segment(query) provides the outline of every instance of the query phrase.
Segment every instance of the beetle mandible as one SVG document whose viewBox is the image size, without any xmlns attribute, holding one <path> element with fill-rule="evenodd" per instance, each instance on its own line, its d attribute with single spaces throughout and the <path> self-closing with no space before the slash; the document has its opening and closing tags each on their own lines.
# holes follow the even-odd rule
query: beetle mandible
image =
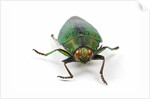
<svg viewBox="0 0 150 99">
<path fill-rule="evenodd" d="M 66 69 L 69 74 L 70 75 L 66 77 L 62 76 L 56 76 L 63 79 L 66 79 L 73 78 L 73 76 L 72 74 L 66 65 L 67 63 L 74 62 L 79 62 L 83 64 L 84 64 L 91 60 L 103 60 L 103 62 L 100 71 L 101 78 L 104 84 L 105 83 L 107 86 L 107 83 L 105 79 L 104 80 L 103 72 L 105 60 L 105 57 L 101 55 L 97 55 L 106 49 L 107 48 L 111 50 L 116 50 L 120 47 L 118 46 L 114 48 L 111 48 L 107 46 L 104 46 L 103 48 L 102 44 L 99 48 L 99 43 L 103 42 L 102 41 L 102 39 L 100 35 L 96 29 L 93 26 L 83 19 L 77 16 L 72 16 L 72 17 L 68 19 L 61 29 L 59 33 L 58 39 L 54 38 L 54 36 L 52 33 L 51 37 L 59 42 L 64 48 L 65 49 L 56 49 L 50 52 L 45 54 L 38 51 L 34 49 L 33 50 L 37 53 L 42 55 L 47 56 L 51 54 L 56 51 L 58 51 L 68 57 L 67 59 L 61 61 L 63 62 Z"/>
</svg>

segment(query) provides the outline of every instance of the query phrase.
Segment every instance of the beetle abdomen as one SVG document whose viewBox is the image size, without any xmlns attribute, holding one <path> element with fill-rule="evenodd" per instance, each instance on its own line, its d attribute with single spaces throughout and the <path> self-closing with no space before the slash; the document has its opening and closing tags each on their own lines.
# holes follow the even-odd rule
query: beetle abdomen
<svg viewBox="0 0 150 99">
<path fill-rule="evenodd" d="M 82 35 L 88 36 L 95 39 L 96 40 L 100 42 L 102 41 L 102 40 L 98 32 L 93 26 L 83 19 L 79 17 L 75 16 L 74 16 L 69 19 L 67 21 L 63 26 L 61 29 L 59 33 L 58 40 L 61 45 L 62 45 L 66 42 L 77 36 Z"/>
</svg>

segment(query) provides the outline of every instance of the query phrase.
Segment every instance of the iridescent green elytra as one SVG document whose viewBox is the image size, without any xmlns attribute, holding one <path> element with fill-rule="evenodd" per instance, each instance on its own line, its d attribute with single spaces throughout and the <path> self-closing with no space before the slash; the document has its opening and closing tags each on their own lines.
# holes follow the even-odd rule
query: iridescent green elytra
<svg viewBox="0 0 150 99">
<path fill-rule="evenodd" d="M 53 39 L 57 40 L 65 49 L 66 50 L 61 49 L 57 49 L 45 54 L 37 51 L 38 50 L 32 49 L 39 54 L 46 56 L 47 56 L 56 51 L 58 51 L 68 57 L 67 59 L 63 60 L 65 68 L 66 68 L 69 74 L 69 76 L 68 77 L 58 76 L 60 78 L 64 79 L 73 78 L 73 76 L 69 69 L 67 68 L 66 63 L 73 62 L 79 62 L 84 64 L 91 60 L 103 60 L 102 66 L 100 70 L 101 77 L 103 82 L 107 85 L 106 79 L 105 81 L 103 74 L 103 71 L 105 60 L 104 56 L 100 55 L 97 55 L 107 48 L 111 50 L 115 50 L 119 48 L 118 46 L 114 48 L 111 48 L 107 46 L 102 47 L 101 45 L 99 48 L 99 43 L 102 42 L 102 39 L 98 32 L 93 26 L 83 19 L 77 16 L 74 16 L 69 19 L 68 19 L 61 29 L 59 33 L 58 39 L 55 39 L 53 34 L 51 35 Z"/>
</svg>

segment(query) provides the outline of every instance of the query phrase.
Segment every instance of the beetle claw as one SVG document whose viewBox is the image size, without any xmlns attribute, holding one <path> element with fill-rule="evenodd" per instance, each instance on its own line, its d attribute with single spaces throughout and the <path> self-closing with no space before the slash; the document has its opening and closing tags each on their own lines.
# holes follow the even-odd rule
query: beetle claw
<svg viewBox="0 0 150 99">
<path fill-rule="evenodd" d="M 104 84 L 105 83 L 107 86 L 108 84 L 104 78 L 104 77 L 101 73 L 101 78 Z"/>
<path fill-rule="evenodd" d="M 119 49 L 119 46 L 118 46 L 114 48 L 115 50 Z"/>
</svg>

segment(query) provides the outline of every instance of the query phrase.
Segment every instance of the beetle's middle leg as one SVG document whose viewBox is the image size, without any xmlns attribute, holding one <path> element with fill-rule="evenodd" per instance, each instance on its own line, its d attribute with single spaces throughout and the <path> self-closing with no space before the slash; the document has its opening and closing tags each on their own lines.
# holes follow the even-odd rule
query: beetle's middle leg
<svg viewBox="0 0 150 99">
<path fill-rule="evenodd" d="M 55 40 L 57 41 L 59 40 L 55 38 L 53 33 L 52 35 L 51 33 L 51 37 Z"/>
<path fill-rule="evenodd" d="M 94 55 L 97 55 L 103 51 L 108 48 L 110 50 L 115 50 L 119 49 L 119 46 L 113 48 L 106 46 L 102 47 L 102 45 L 95 53 Z"/>
<path fill-rule="evenodd" d="M 66 65 L 67 63 L 71 62 L 75 62 L 75 60 L 71 57 L 70 57 L 66 59 L 61 62 L 64 62 L 64 65 L 66 69 L 69 74 L 70 75 L 65 77 L 63 76 L 56 76 L 63 79 L 65 79 L 73 78 L 73 75 L 72 74 Z"/>
<path fill-rule="evenodd" d="M 46 53 L 42 53 L 34 49 L 33 49 L 35 52 L 41 55 L 47 56 L 55 52 L 56 51 L 58 51 L 66 56 L 71 57 L 71 55 L 66 51 L 62 49 L 56 49 L 50 52 L 45 54 Z"/>
<path fill-rule="evenodd" d="M 103 72 L 105 60 L 105 57 L 101 55 L 94 55 L 96 56 L 92 59 L 95 60 L 103 60 L 102 66 L 100 70 L 101 78 L 104 84 L 105 83 L 107 86 L 107 83 L 105 79 L 104 80 Z"/>
</svg>

